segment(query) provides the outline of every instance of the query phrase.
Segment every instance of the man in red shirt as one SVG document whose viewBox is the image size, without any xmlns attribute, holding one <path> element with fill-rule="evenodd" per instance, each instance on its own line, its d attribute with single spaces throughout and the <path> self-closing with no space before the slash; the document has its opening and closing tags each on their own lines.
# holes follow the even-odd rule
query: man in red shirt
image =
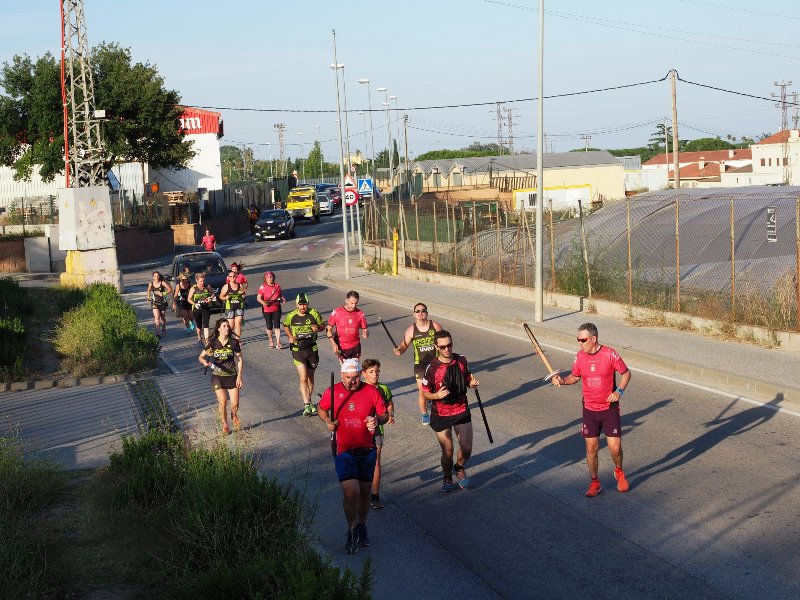
<svg viewBox="0 0 800 600">
<path fill-rule="evenodd" d="M 359 547 L 370 546 L 366 523 L 370 508 L 371 489 L 376 459 L 375 432 L 377 427 L 386 423 L 389 418 L 382 395 L 375 387 L 361 381 L 361 364 L 356 358 L 344 360 L 341 366 L 342 383 L 333 386 L 333 406 L 331 400 L 331 387 L 326 390 L 318 404 L 318 414 L 332 434 L 332 444 L 337 474 L 344 496 L 344 510 L 348 526 L 345 550 L 349 555 L 357 552 Z"/>
<path fill-rule="evenodd" d="M 448 331 L 442 330 L 435 333 L 433 339 L 437 355 L 428 365 L 421 383 L 423 397 L 431 403 L 430 426 L 436 433 L 441 449 L 441 464 L 444 472 L 442 492 L 450 492 L 459 488 L 466 489 L 471 484 L 464 467 L 472 452 L 473 431 L 467 397 L 467 387 L 477 388 L 480 382 L 470 373 L 466 358 L 453 352 L 452 336 Z M 459 447 L 456 464 L 453 463 L 454 449 L 452 430 L 454 430 L 458 439 Z M 456 483 L 452 480 L 455 475 Z"/>
<path fill-rule="evenodd" d="M 564 378 L 558 374 L 553 377 L 552 381 L 555 386 L 570 385 L 582 380 L 583 402 L 583 417 L 582 434 L 585 440 L 587 463 L 591 480 L 586 496 L 591 497 L 597 496 L 602 490 L 598 475 L 598 456 L 600 431 L 605 432 L 608 447 L 615 466 L 614 474 L 618 491 L 625 492 L 630 488 L 622 467 L 623 455 L 621 440 L 622 433 L 619 402 L 631 378 L 630 371 L 618 353 L 610 347 L 599 344 L 597 327 L 591 323 L 585 323 L 579 327 L 577 340 L 581 348 L 574 361 L 571 374 Z M 616 384 L 616 373 L 621 374 L 619 385 Z"/>
<path fill-rule="evenodd" d="M 210 229 L 206 228 L 205 230 L 205 234 L 202 239 L 201 242 L 206 251 L 216 251 L 216 241 L 215 237 L 211 234 Z"/>
<path fill-rule="evenodd" d="M 368 338 L 368 331 L 366 319 L 364 312 L 357 308 L 360 297 L 357 291 L 349 291 L 346 296 L 345 304 L 341 307 L 334 309 L 329 318 L 327 326 L 327 335 L 331 342 L 334 354 L 338 355 L 340 362 L 349 358 L 361 358 L 361 345 L 359 335 L 359 329 L 364 340 Z"/>
</svg>

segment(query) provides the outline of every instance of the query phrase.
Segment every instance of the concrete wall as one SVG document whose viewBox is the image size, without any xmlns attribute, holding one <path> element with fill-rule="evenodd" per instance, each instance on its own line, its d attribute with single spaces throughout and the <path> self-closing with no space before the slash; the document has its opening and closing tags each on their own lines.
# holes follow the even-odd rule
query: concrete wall
<svg viewBox="0 0 800 600">
<path fill-rule="evenodd" d="M 121 229 L 117 228 L 114 232 L 118 264 L 131 264 L 174 253 L 173 231 L 169 230 L 155 233 L 151 233 L 135 229 Z"/>
</svg>

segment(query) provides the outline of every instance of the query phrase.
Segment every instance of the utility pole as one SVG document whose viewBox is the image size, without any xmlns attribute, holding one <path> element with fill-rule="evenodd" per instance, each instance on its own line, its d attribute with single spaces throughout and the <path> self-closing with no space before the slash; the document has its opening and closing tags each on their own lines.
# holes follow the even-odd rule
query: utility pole
<svg viewBox="0 0 800 600">
<path fill-rule="evenodd" d="M 278 177 L 287 175 L 286 157 L 285 136 L 286 125 L 283 122 L 274 124 L 274 128 L 278 130 L 279 138 L 279 172 Z"/>
<path fill-rule="evenodd" d="M 121 271 L 119 269 L 113 227 L 111 200 L 106 178 L 105 151 L 101 138 L 100 119 L 105 117 L 105 111 L 96 110 L 92 71 L 83 0 L 61 0 L 60 5 L 62 54 L 61 69 L 61 87 L 64 118 L 66 187 L 58 190 L 59 221 L 59 249 L 66 251 L 66 270 L 60 276 L 61 285 L 79 287 L 99 282 L 113 284 L 121 292 L 123 288 Z"/>
<path fill-rule="evenodd" d="M 504 118 L 503 113 L 505 104 L 497 101 L 496 106 L 497 134 L 497 142 L 499 150 L 499 154 L 502 155 L 505 142 L 503 134 L 503 128 Z"/>
<path fill-rule="evenodd" d="M 674 187 L 676 190 L 680 188 L 679 158 L 678 126 L 677 111 L 677 99 L 676 90 L 677 72 L 673 69 L 671 72 L 672 114 L 673 138 L 673 157 L 674 179 Z"/>
<path fill-rule="evenodd" d="M 591 139 L 592 136 L 587 134 L 580 137 L 585 143 L 585 152 L 588 151 L 589 143 Z"/>
<path fill-rule="evenodd" d="M 781 132 L 787 131 L 788 127 L 788 120 L 787 87 L 792 85 L 792 81 L 774 82 L 774 85 L 780 88 L 780 94 L 773 93 L 770 95 L 774 98 L 779 98 L 779 102 L 774 105 L 781 108 Z M 788 133 L 782 145 L 783 153 L 783 184 L 788 185 L 790 177 L 789 166 L 789 145 L 788 141 L 789 137 Z"/>
<path fill-rule="evenodd" d="M 513 108 L 506 108 L 508 124 L 508 135 L 509 153 L 514 155 L 514 148 L 513 125 Z"/>
<path fill-rule="evenodd" d="M 407 188 L 409 191 L 409 195 L 412 199 L 412 201 L 415 200 L 413 196 L 410 192 L 409 169 L 408 140 L 407 125 L 408 127 L 408 114 L 404 114 L 403 118 L 404 120 L 404 143 L 405 165 Z"/>
</svg>

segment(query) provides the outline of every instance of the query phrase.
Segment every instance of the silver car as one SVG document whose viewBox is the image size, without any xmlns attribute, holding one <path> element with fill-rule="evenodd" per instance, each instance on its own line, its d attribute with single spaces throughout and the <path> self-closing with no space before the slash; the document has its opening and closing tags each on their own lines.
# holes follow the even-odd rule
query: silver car
<svg viewBox="0 0 800 600">
<path fill-rule="evenodd" d="M 334 203 L 332 198 L 329 192 L 325 191 L 319 191 L 317 194 L 320 210 L 320 214 L 325 214 L 329 215 L 333 214 L 334 210 Z"/>
</svg>

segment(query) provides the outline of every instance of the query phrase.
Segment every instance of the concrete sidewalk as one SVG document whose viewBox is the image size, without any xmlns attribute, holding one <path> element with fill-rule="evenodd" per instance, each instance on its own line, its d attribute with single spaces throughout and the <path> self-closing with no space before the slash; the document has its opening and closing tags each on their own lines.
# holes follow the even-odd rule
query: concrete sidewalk
<svg viewBox="0 0 800 600">
<path fill-rule="evenodd" d="M 553 368 L 568 369 L 577 350 L 576 335 L 579 325 L 588 321 L 597 324 L 601 342 L 617 349 L 631 368 L 647 371 L 726 392 L 734 396 L 771 403 L 786 410 L 800 411 L 800 356 L 794 353 L 712 338 L 699 334 L 657 327 L 635 327 L 621 319 L 553 306 L 545 306 L 543 323 L 534 323 L 534 306 L 530 302 L 492 292 L 492 285 L 478 286 L 474 280 L 464 279 L 462 288 L 454 287 L 458 278 L 446 278 L 449 284 L 424 282 L 401 276 L 380 275 L 351 264 L 351 279 L 345 280 L 343 255 L 336 255 L 314 276 L 323 284 L 343 290 L 355 289 L 365 298 L 374 298 L 408 307 L 410 323 L 413 304 L 421 301 L 426 303 L 433 318 L 446 318 L 504 333 L 530 344 L 521 324 L 527 321 L 541 345 L 552 351 L 557 349 L 567 353 L 547 352 Z M 399 342 L 401 330 L 395 326 L 394 337 Z M 481 292 L 471 288 L 482 287 Z"/>
</svg>

